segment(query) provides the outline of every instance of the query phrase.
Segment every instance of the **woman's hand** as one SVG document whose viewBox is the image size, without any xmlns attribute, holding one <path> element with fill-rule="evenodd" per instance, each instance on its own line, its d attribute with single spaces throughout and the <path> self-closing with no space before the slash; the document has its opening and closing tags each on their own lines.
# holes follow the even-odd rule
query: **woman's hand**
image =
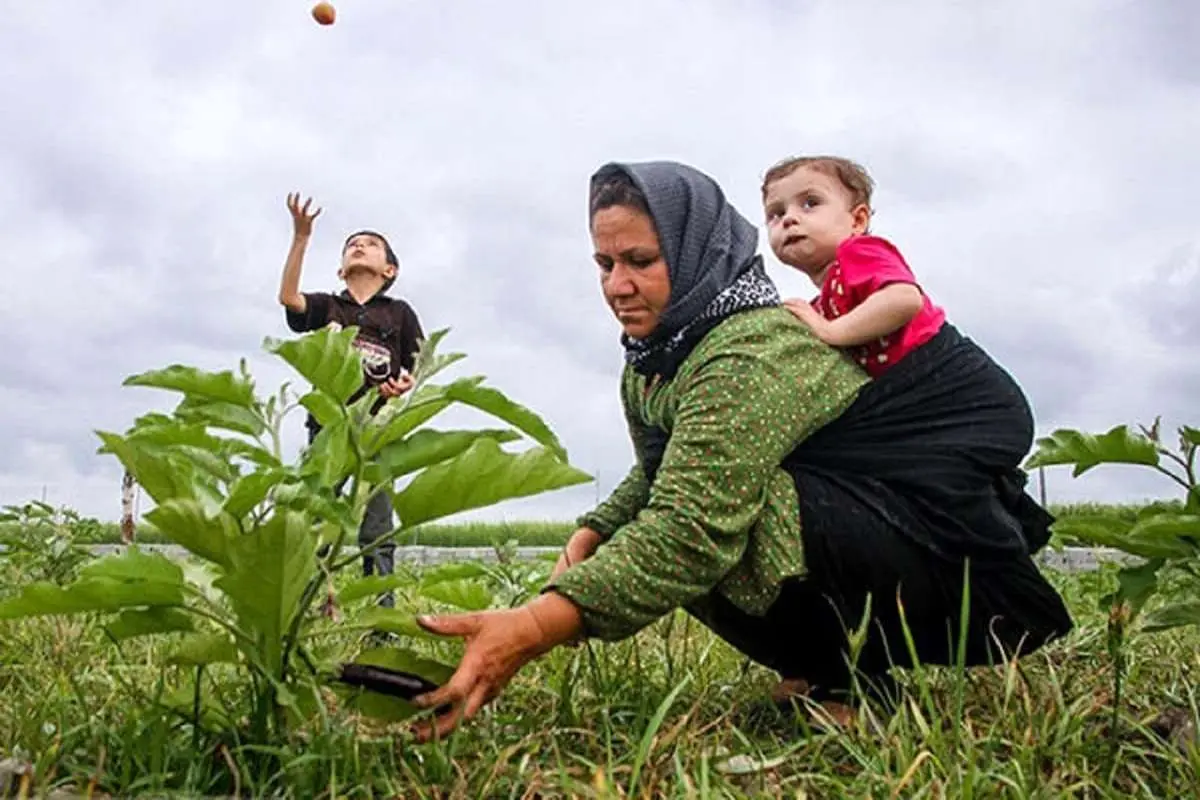
<svg viewBox="0 0 1200 800">
<path fill-rule="evenodd" d="M 588 527 L 581 527 L 572 534 L 553 568 L 550 579 L 553 580 L 572 566 L 581 562 L 593 555 L 598 547 L 602 542 L 602 538 L 599 533 Z"/>
<path fill-rule="evenodd" d="M 294 233 L 295 237 L 307 239 L 312 235 L 313 222 L 322 210 L 319 206 L 310 215 L 309 210 L 313 198 L 307 198 L 301 207 L 299 200 L 299 193 L 289 193 L 287 197 L 287 206 L 293 219 Z"/>
<path fill-rule="evenodd" d="M 524 665 L 561 643 L 576 636 L 583 626 L 577 607 L 570 600 L 556 593 L 546 593 L 519 608 L 419 618 L 418 622 L 428 631 L 443 636 L 457 636 L 465 639 L 465 652 L 457 670 L 447 683 L 432 692 L 415 698 L 414 703 L 423 708 L 434 708 L 449 704 L 450 710 L 433 720 L 417 725 L 416 732 L 419 741 L 445 736 L 456 728 L 462 719 L 472 719 L 484 705 L 497 697 L 512 678 Z"/>
</svg>

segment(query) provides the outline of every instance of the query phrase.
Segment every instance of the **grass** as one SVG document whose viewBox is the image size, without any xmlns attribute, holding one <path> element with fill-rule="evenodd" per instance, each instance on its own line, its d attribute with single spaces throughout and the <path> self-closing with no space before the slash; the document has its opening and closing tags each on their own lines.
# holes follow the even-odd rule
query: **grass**
<svg viewBox="0 0 1200 800">
<path fill-rule="evenodd" d="M 279 768 L 259 768 L 263 756 L 232 741 L 196 734 L 187 720 L 151 710 L 144 698 L 188 679 L 188 671 L 155 668 L 155 645 L 134 639 L 118 649 L 81 622 L 49 618 L 0 624 L 0 759 L 15 753 L 33 764 L 37 786 L 130 795 L 135 793 L 311 797 L 636 797 L 1104 798 L 1197 796 L 1200 759 L 1153 735 L 1147 724 L 1165 707 L 1183 708 L 1195 720 L 1200 633 L 1190 630 L 1136 638 L 1130 646 L 1126 701 L 1118 737 L 1109 736 L 1111 676 L 1105 651 L 1105 618 L 1096 601 L 1115 584 L 1112 569 L 1076 575 L 1051 574 L 1076 615 L 1078 629 L 1069 637 L 1020 663 L 966 672 L 934 667 L 900 674 L 905 697 L 897 714 L 845 733 L 813 733 L 799 716 L 781 713 L 764 702 L 774 676 L 745 660 L 682 612 L 663 620 L 627 642 L 560 650 L 527 668 L 482 718 L 444 742 L 417 747 L 402 728 L 381 729 L 334 711 L 331 721 L 277 753 Z M 216 673 L 215 682 L 232 696 L 237 689 Z M 428 644 L 446 658 L 451 645 Z M 349 635 L 332 646 L 354 648 Z"/>
</svg>

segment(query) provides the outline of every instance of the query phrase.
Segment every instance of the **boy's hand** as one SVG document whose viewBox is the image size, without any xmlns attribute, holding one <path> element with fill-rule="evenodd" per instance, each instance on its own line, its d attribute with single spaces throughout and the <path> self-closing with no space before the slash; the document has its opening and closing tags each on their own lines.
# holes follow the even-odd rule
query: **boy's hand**
<svg viewBox="0 0 1200 800">
<path fill-rule="evenodd" d="M 414 380 L 411 374 L 406 372 L 401 374 L 400 378 L 390 378 L 379 385 L 379 390 L 381 395 L 386 398 L 390 398 L 397 397 L 411 390 L 414 384 Z"/>
<path fill-rule="evenodd" d="M 294 232 L 296 237 L 308 238 L 312 235 L 313 222 L 322 211 L 320 207 L 316 208 L 310 215 L 309 210 L 313 198 L 307 198 L 301 207 L 299 200 L 299 193 L 289 193 L 287 197 L 287 206 L 293 218 Z"/>
<path fill-rule="evenodd" d="M 822 341 L 827 343 L 828 329 L 829 322 L 807 301 L 796 298 L 785 300 L 783 304 L 794 315 L 809 327 Z"/>
</svg>

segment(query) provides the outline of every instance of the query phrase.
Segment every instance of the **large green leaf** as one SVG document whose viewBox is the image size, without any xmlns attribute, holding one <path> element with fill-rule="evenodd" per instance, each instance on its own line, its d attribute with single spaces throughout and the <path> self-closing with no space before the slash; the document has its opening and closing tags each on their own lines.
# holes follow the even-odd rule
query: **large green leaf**
<svg viewBox="0 0 1200 800">
<path fill-rule="evenodd" d="M 316 541 L 311 521 L 305 514 L 293 511 L 279 511 L 254 533 L 234 538 L 229 545 L 230 566 L 227 573 L 214 583 L 229 599 L 243 629 L 252 634 L 257 643 L 261 662 L 271 675 L 279 676 L 282 662 L 283 637 L 299 610 L 299 602 L 305 586 L 316 571 Z"/>
<path fill-rule="evenodd" d="M 199 502 L 191 499 L 175 499 L 164 502 L 146 514 L 146 518 L 160 533 L 171 541 L 183 547 L 196 556 L 226 567 L 230 564 L 229 545 L 240 533 L 236 520 L 229 513 L 220 513 L 210 516 Z"/>
<path fill-rule="evenodd" d="M 254 464 L 264 467 L 282 467 L 280 460 L 261 446 L 239 439 L 218 437 L 218 453 L 227 460 L 231 461 L 236 457 L 240 457 Z"/>
<path fill-rule="evenodd" d="M 419 398 L 414 398 L 406 404 L 388 403 L 365 427 L 363 438 L 363 448 L 368 457 L 372 457 L 386 446 L 401 439 L 451 405 L 451 401 L 444 398 L 439 391 L 427 394 Z"/>
<path fill-rule="evenodd" d="M 1027 462 L 1026 467 L 1030 469 L 1038 467 L 1069 464 L 1074 465 L 1073 476 L 1078 476 L 1098 465 L 1105 464 L 1136 464 L 1154 466 L 1159 463 L 1159 454 L 1153 441 L 1143 435 L 1130 432 L 1127 426 L 1121 425 L 1102 435 L 1086 434 L 1075 430 L 1061 429 L 1054 432 L 1049 436 L 1038 440 L 1037 449 Z"/>
<path fill-rule="evenodd" d="M 239 520 L 265 500 L 270 490 L 287 478 L 287 473 L 281 469 L 266 468 L 240 477 L 232 486 L 222 509 L 231 517 Z"/>
<path fill-rule="evenodd" d="M 417 623 L 414 614 L 396 609 L 379 607 L 370 607 L 347 621 L 352 624 L 366 626 L 378 631 L 417 638 L 438 639 L 443 638 L 426 630 Z"/>
<path fill-rule="evenodd" d="M 395 508 L 404 525 L 410 526 L 470 509 L 485 507 L 504 500 L 533 495 L 591 481 L 591 476 L 562 461 L 553 453 L 542 448 L 533 448 L 518 455 L 504 452 L 493 439 L 477 439 L 464 453 L 454 459 L 429 467 L 415 476 L 405 489 L 395 496 Z"/>
<path fill-rule="evenodd" d="M 447 580 L 420 587 L 420 593 L 425 597 L 469 611 L 479 611 L 489 608 L 493 602 L 493 596 L 489 589 L 480 582 L 472 580 Z"/>
<path fill-rule="evenodd" d="M 1061 518 L 1053 526 L 1054 532 L 1063 537 L 1076 539 L 1089 545 L 1114 548 L 1144 558 L 1168 558 L 1187 557 L 1195 550 L 1188 542 L 1173 536 L 1160 536 L 1155 533 L 1161 529 L 1152 524 L 1136 523 L 1105 515 L 1080 515 Z"/>
<path fill-rule="evenodd" d="M 496 389 L 476 384 L 459 381 L 446 387 L 445 394 L 448 399 L 470 405 L 501 419 L 524 432 L 555 455 L 560 460 L 564 462 L 568 460 L 567 452 L 557 437 L 540 416 L 528 408 L 513 401 Z"/>
<path fill-rule="evenodd" d="M 175 408 L 176 417 L 189 422 L 236 432 L 252 436 L 260 435 L 266 428 L 265 422 L 256 410 L 231 403 L 186 396 Z"/>
<path fill-rule="evenodd" d="M 1178 546 L 1180 554 L 1185 556 L 1197 554 L 1197 549 L 1200 544 L 1200 514 L 1168 512 L 1140 517 L 1128 534 L 1131 539 L 1142 541 L 1169 542 Z"/>
<path fill-rule="evenodd" d="M 137 443 L 165 449 L 187 446 L 217 452 L 220 446 L 218 438 L 210 434 L 203 425 L 170 418 L 164 420 L 155 418 L 152 422 L 137 423 L 127 432 L 126 438 Z"/>
<path fill-rule="evenodd" d="M 358 330 L 352 326 L 340 331 L 324 328 L 295 339 L 283 341 L 268 338 L 263 344 L 266 349 L 282 358 L 310 383 L 314 389 L 323 392 L 339 404 L 344 404 L 363 383 L 361 355 L 352 345 Z"/>
<path fill-rule="evenodd" d="M 190 463 L 199 470 L 227 483 L 237 478 L 237 468 L 231 463 L 230 450 L 234 447 L 257 449 L 246 443 L 214 436 L 208 433 L 203 424 L 171 419 L 164 421 L 156 419 L 137 424 L 126 433 L 126 440 L 147 452 L 153 452 L 162 457 Z"/>
<path fill-rule="evenodd" d="M 453 667 L 425 658 L 409 650 L 393 648 L 378 648 L 362 652 L 354 661 L 358 664 L 382 667 L 418 675 L 436 684 L 442 684 L 449 680 L 454 671 Z M 339 687 L 339 693 L 344 696 L 349 707 L 366 716 L 391 722 L 401 721 L 419 713 L 420 709 L 403 699 L 360 689 Z"/>
<path fill-rule="evenodd" d="M 195 483 L 195 468 L 188 463 L 169 458 L 158 448 L 133 441 L 112 433 L 96 431 L 103 444 L 99 452 L 114 454 L 141 487 L 156 503 L 163 503 L 175 498 L 193 498 L 197 497 Z"/>
<path fill-rule="evenodd" d="M 406 575 L 394 574 L 392 575 L 373 575 L 354 580 L 345 585 L 337 594 L 338 602 L 344 604 L 350 604 L 368 597 L 372 597 L 407 586 L 412 580 Z"/>
<path fill-rule="evenodd" d="M 118 641 L 146 635 L 192 631 L 194 627 L 193 618 L 186 612 L 174 607 L 155 607 L 146 609 L 128 609 L 123 611 L 111 622 L 104 626 L 109 636 Z"/>
<path fill-rule="evenodd" d="M 323 391 L 313 390 L 300 398 L 299 402 L 317 421 L 322 426 L 327 426 L 345 418 L 344 407 Z"/>
<path fill-rule="evenodd" d="M 1200 447 L 1200 429 L 1187 426 L 1180 427 L 1181 443 L 1188 444 Z"/>
<path fill-rule="evenodd" d="M 243 377 L 236 376 L 232 371 L 212 372 L 203 371 L 192 367 L 178 364 L 128 377 L 122 384 L 126 386 L 137 386 L 157 388 L 181 393 L 206 400 L 227 403 L 251 409 L 255 402 L 253 383 Z"/>
<path fill-rule="evenodd" d="M 464 358 L 466 354 L 460 353 L 453 353 L 441 354 L 437 352 L 442 340 L 449 333 L 449 328 L 443 328 L 435 331 L 428 335 L 420 344 L 416 355 L 413 373 L 415 379 L 421 383 L 426 382 L 438 373 Z"/>
<path fill-rule="evenodd" d="M 200 633 L 184 637 L 166 659 L 169 664 L 188 666 L 197 666 L 218 663 L 227 663 L 234 664 L 238 662 L 238 650 L 232 637 L 223 633 Z"/>
<path fill-rule="evenodd" d="M 1173 604 L 1157 609 L 1146 616 L 1144 629 L 1151 632 L 1166 630 L 1183 626 L 1200 624 L 1200 602 L 1191 601 Z"/>
<path fill-rule="evenodd" d="M 1165 563 L 1162 558 L 1155 558 L 1141 564 L 1121 568 L 1118 573 L 1118 599 L 1128 603 L 1133 614 L 1137 614 L 1158 588 L 1158 573 Z"/>
<path fill-rule="evenodd" d="M 489 573 L 484 566 L 475 562 L 450 562 L 430 569 L 421 575 L 420 586 L 427 587 L 442 582 L 484 577 Z"/>
<path fill-rule="evenodd" d="M 416 432 L 404 439 L 393 443 L 382 449 L 375 457 L 370 473 L 374 483 L 392 482 L 401 477 L 455 457 L 466 451 L 479 438 L 489 438 L 502 444 L 520 439 L 519 435 L 510 430 L 497 429 L 448 431 L 425 429 Z"/>
<path fill-rule="evenodd" d="M 183 577 L 180 567 L 162 555 L 143 553 L 135 547 L 124 553 L 101 558 L 83 567 L 77 580 L 64 588 L 47 582 L 37 582 L 24 587 L 19 594 L 0 603 L 0 618 L 13 618 L 46 615 L 117 611 L 127 608 L 141 608 L 161 606 L 178 606 L 183 604 Z"/>
<path fill-rule="evenodd" d="M 174 459 L 187 461 L 195 465 L 198 474 L 202 480 L 207 476 L 224 484 L 231 484 L 239 478 L 239 471 L 223 454 L 189 446 L 180 446 L 173 449 L 171 455 Z"/>
<path fill-rule="evenodd" d="M 320 430 L 303 456 L 300 469 L 301 476 L 315 476 L 321 486 L 335 486 L 354 471 L 354 455 L 351 448 L 350 431 L 347 421 L 339 421 Z"/>
</svg>

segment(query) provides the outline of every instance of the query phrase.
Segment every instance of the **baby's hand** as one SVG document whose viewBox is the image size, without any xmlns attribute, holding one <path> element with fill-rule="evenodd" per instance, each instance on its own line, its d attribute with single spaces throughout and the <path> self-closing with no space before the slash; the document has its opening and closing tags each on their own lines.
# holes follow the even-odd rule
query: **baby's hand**
<svg viewBox="0 0 1200 800">
<path fill-rule="evenodd" d="M 783 304 L 789 311 L 806 325 L 824 341 L 828 325 L 828 321 L 807 301 L 797 298 L 784 300 Z"/>
</svg>

